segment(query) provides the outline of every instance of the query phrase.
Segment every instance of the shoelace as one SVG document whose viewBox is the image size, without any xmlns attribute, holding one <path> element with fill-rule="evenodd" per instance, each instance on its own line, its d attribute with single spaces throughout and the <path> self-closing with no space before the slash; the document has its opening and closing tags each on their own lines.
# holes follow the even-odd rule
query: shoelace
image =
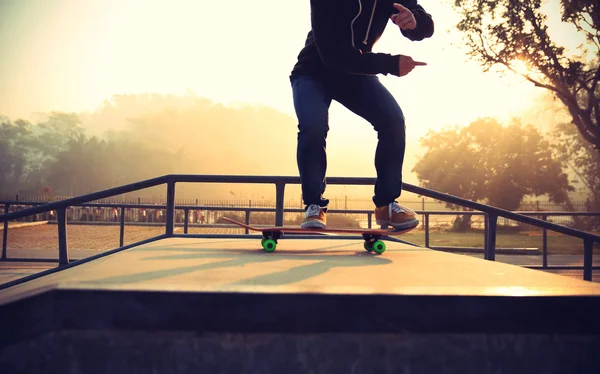
<svg viewBox="0 0 600 374">
<path fill-rule="evenodd" d="M 401 207 L 397 202 L 394 202 L 390 204 L 389 216 L 390 220 L 391 220 L 394 213 L 404 213 L 416 215 L 416 213 L 415 212 L 408 208 Z"/>
<path fill-rule="evenodd" d="M 391 212 L 396 213 L 401 213 L 405 211 L 405 210 L 398 205 L 398 203 L 394 202 L 390 204 Z"/>
<path fill-rule="evenodd" d="M 397 202 L 394 202 L 390 204 L 389 216 L 391 221 L 393 213 L 404 213 L 416 215 L 416 213 L 409 208 L 405 208 L 400 206 Z"/>
<path fill-rule="evenodd" d="M 320 212 L 320 208 L 319 206 L 312 204 L 314 205 L 310 205 L 307 210 L 307 216 L 318 215 Z"/>
</svg>

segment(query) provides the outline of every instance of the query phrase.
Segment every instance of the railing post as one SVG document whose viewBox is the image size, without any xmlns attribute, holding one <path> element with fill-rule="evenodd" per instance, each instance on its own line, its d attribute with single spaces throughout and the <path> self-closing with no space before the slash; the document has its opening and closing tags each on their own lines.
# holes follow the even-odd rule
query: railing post
<svg viewBox="0 0 600 374">
<path fill-rule="evenodd" d="M 67 228 L 66 211 L 66 207 L 57 209 L 58 236 L 59 258 L 59 265 L 65 265 L 69 263 L 68 251 L 67 238 Z"/>
<path fill-rule="evenodd" d="M 184 234 L 188 234 L 189 220 L 189 208 L 185 208 L 184 211 Z"/>
<path fill-rule="evenodd" d="M 543 268 L 547 268 L 548 267 L 548 263 L 547 238 L 547 229 L 543 228 L 542 238 L 543 242 L 542 244 L 543 264 Z M 547 219 L 547 215 L 542 215 L 542 218 L 545 222 Z"/>
<path fill-rule="evenodd" d="M 276 186 L 276 210 L 275 225 L 278 226 L 283 226 L 284 201 L 284 197 L 285 183 L 279 182 L 275 184 Z"/>
<path fill-rule="evenodd" d="M 429 221 L 429 213 L 424 213 L 424 217 L 425 233 L 425 247 L 429 247 L 430 240 Z"/>
<path fill-rule="evenodd" d="M 590 239 L 584 239 L 584 265 L 583 263 L 584 271 L 584 280 L 592 281 L 592 272 L 593 250 L 593 246 L 594 242 Z"/>
<path fill-rule="evenodd" d="M 124 244 L 124 230 L 125 212 L 125 208 L 123 207 L 121 207 L 120 212 L 120 238 L 119 245 L 121 248 Z"/>
<path fill-rule="evenodd" d="M 498 216 L 494 214 L 486 214 L 486 236 L 484 253 L 484 257 L 486 260 L 495 261 L 496 236 L 497 230 L 497 220 Z"/>
<path fill-rule="evenodd" d="M 166 236 L 172 236 L 174 232 L 175 202 L 175 183 L 172 179 L 167 182 L 167 193 L 166 216 Z"/>
<path fill-rule="evenodd" d="M 489 247 L 488 246 L 488 240 L 489 234 L 488 236 L 489 227 L 488 216 L 488 212 L 484 213 L 484 254 L 485 252 L 485 248 Z"/>
<path fill-rule="evenodd" d="M 369 212 L 368 215 L 368 228 L 371 229 L 372 227 L 372 212 Z"/>
<path fill-rule="evenodd" d="M 249 225 L 250 211 L 251 210 L 247 209 L 245 211 L 245 224 L 248 225 Z M 245 228 L 245 234 L 247 234 L 249 233 L 249 229 Z"/>
<path fill-rule="evenodd" d="M 8 227 L 8 220 L 4 222 L 3 238 L 2 251 L 2 260 L 6 260 L 7 256 L 7 247 Z M 10 204 L 5 204 L 4 213 L 6 215 L 9 211 Z"/>
</svg>

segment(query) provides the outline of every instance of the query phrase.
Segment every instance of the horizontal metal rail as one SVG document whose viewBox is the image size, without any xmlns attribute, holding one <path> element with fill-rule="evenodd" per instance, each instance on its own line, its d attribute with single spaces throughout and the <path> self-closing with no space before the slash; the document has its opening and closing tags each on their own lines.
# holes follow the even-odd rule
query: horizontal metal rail
<svg viewBox="0 0 600 374">
<path fill-rule="evenodd" d="M 175 183 L 231 183 L 254 184 L 274 184 L 276 193 L 275 224 L 279 226 L 283 224 L 284 200 L 284 193 L 286 184 L 300 184 L 300 178 L 289 176 L 248 176 L 171 174 L 80 196 L 35 206 L 14 212 L 10 212 L 0 215 L 0 222 L 4 222 L 7 229 L 7 221 L 33 215 L 53 211 L 58 211 L 59 255 L 61 264 L 68 264 L 65 211 L 67 207 L 90 203 L 97 200 L 161 185 L 167 184 L 166 198 L 167 203 L 165 208 L 166 212 L 165 233 L 166 237 L 172 236 L 175 223 Z M 454 196 L 405 183 L 402 190 L 486 213 L 485 214 L 485 253 L 484 258 L 488 260 L 495 260 L 495 254 L 497 227 L 497 219 L 501 217 L 582 239 L 584 244 L 584 279 L 591 280 L 592 272 L 592 256 L 594 243 L 600 243 L 600 236 L 579 230 L 545 221 L 522 214 L 475 202 Z M 344 177 L 329 177 L 326 183 L 332 185 L 374 185 L 376 178 Z M 442 214 L 469 214 L 469 212 L 456 211 Z M 123 217 L 123 209 L 120 216 Z"/>
<path fill-rule="evenodd" d="M 247 207 L 243 206 L 226 206 L 204 205 L 182 204 L 175 204 L 175 210 L 201 210 L 224 211 L 241 211 L 250 210 L 254 212 L 275 212 L 276 208 L 268 207 L 251 206 Z M 116 203 L 87 203 L 72 205 L 74 207 L 105 208 L 151 209 L 159 210 L 168 208 L 166 204 L 158 204 Z M 600 212 L 579 212 L 575 211 L 571 212 L 561 211 L 511 211 L 514 213 L 527 216 L 599 216 Z M 478 216 L 485 215 L 485 212 L 475 211 L 443 210 L 413 210 L 418 214 L 447 215 L 465 215 Z M 25 201 L 17 200 L 0 200 L 0 205 L 11 205 L 9 206 L 22 205 L 37 206 L 49 204 L 50 203 Z M 373 210 L 361 209 L 328 209 L 328 213 L 366 214 L 373 213 Z M 304 212 L 303 208 L 286 208 L 286 212 Z"/>
<path fill-rule="evenodd" d="M 93 260 L 107 256 L 131 248 L 156 241 L 166 237 L 166 235 L 162 234 L 146 239 L 142 240 L 108 251 L 74 261 L 70 261 L 57 267 L 49 269 L 17 279 L 8 282 L 0 285 L 0 290 L 35 279 L 60 271 L 89 262 Z"/>
</svg>

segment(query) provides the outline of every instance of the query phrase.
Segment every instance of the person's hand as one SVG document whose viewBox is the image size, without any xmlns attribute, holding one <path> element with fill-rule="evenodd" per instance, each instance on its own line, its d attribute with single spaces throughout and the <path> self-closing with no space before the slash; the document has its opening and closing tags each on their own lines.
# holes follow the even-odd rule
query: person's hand
<svg viewBox="0 0 600 374">
<path fill-rule="evenodd" d="M 404 76 L 411 72 L 416 66 L 423 66 L 428 65 L 424 62 L 415 61 L 409 56 L 407 56 L 401 55 L 399 59 L 399 76 Z"/>
<path fill-rule="evenodd" d="M 416 26 L 416 20 L 412 12 L 407 8 L 397 3 L 392 4 L 398 11 L 398 13 L 392 14 L 390 18 L 400 29 L 405 30 L 413 30 Z"/>
</svg>

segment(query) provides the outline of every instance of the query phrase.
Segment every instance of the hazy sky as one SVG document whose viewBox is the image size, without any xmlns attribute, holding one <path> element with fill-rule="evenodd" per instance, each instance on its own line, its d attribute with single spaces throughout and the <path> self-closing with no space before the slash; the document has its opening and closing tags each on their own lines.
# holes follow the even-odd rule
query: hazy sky
<svg viewBox="0 0 600 374">
<path fill-rule="evenodd" d="M 288 76 L 309 30 L 309 0 L 206 1 L 200 0 L 0 0 L 0 115 L 27 118 L 36 112 L 61 111 L 93 111 L 112 95 L 150 92 L 180 94 L 192 93 L 220 102 L 246 102 L 267 105 L 294 116 Z M 402 37 L 396 26 L 390 23 L 384 35 L 376 47 L 376 51 L 406 54 L 429 65 L 419 67 L 406 77 L 381 77 L 383 82 L 398 100 L 406 115 L 409 141 L 417 139 L 431 129 L 437 130 L 444 125 L 465 124 L 480 116 L 497 116 L 504 118 L 526 110 L 540 91 L 522 79 L 513 77 L 502 78 L 490 73 L 484 74 L 477 63 L 468 61 L 461 43 L 461 35 L 453 29 L 458 19 L 449 6 L 450 0 L 421 0 L 422 4 L 435 20 L 436 32 L 432 38 L 422 42 L 412 42 Z M 372 128 L 334 102 L 331 113 L 332 131 L 343 126 L 345 136 L 363 137 Z M 576 40 L 571 29 L 555 27 L 557 37 L 570 42 Z M 558 0 L 551 0 L 548 8 L 555 13 L 550 20 L 558 20 Z"/>
</svg>

